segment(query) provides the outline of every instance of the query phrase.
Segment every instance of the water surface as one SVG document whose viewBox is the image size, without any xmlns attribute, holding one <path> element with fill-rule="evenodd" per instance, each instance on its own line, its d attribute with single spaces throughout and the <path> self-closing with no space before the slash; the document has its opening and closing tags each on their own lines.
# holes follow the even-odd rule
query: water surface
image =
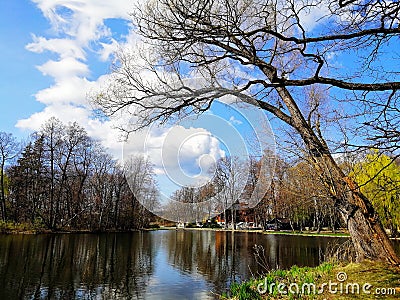
<svg viewBox="0 0 400 300">
<path fill-rule="evenodd" d="M 286 268 L 295 264 L 302 266 L 314 266 L 320 263 L 328 244 L 343 243 L 347 239 L 295 236 L 266 235 L 255 233 L 184 230 L 166 230 L 162 231 L 123 233 L 91 234 L 8 235 L 0 235 L 0 299 L 213 299 L 227 289 L 231 282 L 244 280 L 261 273 L 263 269 L 256 261 L 254 255 L 254 245 L 263 245 L 265 257 L 264 261 L 272 268 Z"/>
</svg>

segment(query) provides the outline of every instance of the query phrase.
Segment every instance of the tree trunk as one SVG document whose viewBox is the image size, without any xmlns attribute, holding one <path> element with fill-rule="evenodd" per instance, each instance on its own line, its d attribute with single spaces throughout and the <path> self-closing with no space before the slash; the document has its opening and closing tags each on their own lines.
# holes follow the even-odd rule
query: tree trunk
<svg viewBox="0 0 400 300">
<path fill-rule="evenodd" d="M 386 261 L 391 264 L 400 265 L 400 259 L 397 255 L 370 201 L 361 193 L 356 185 L 351 179 L 347 177 L 334 160 L 318 128 L 314 129 L 305 119 L 289 91 L 285 87 L 280 87 L 276 89 L 282 100 L 290 113 L 290 120 L 284 120 L 299 133 L 311 157 L 315 171 L 322 181 L 324 185 L 328 188 L 337 208 L 347 225 L 356 253 L 356 260 L 359 261 L 366 259 Z M 272 79 L 271 74 L 268 75 Z"/>
<path fill-rule="evenodd" d="M 7 218 L 6 213 L 6 207 L 5 196 L 5 192 L 4 173 L 4 164 L 5 158 L 3 157 L 0 169 L 1 174 L 0 172 L 1 179 L 0 177 L 1 199 L 1 209 L 2 217 L 3 221 L 6 221 Z"/>
<path fill-rule="evenodd" d="M 400 260 L 395 251 L 392 244 L 382 226 L 378 216 L 369 200 L 361 193 L 355 183 L 345 175 L 330 155 L 315 156 L 315 166 L 323 178 L 324 183 L 329 187 L 331 195 L 339 212 L 346 223 L 357 255 L 356 260 L 361 261 L 365 259 L 378 260 L 386 261 L 392 264 L 400 264 Z"/>
</svg>

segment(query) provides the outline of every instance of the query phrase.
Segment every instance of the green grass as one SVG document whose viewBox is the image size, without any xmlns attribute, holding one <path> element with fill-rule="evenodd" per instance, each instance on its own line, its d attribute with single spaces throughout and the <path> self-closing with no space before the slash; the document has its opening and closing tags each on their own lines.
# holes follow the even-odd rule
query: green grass
<svg viewBox="0 0 400 300">
<path fill-rule="evenodd" d="M 45 231 L 43 223 L 39 220 L 35 220 L 34 224 L 30 223 L 17 223 L 10 221 L 4 221 L 0 220 L 0 233 L 3 234 L 27 233 L 39 233 Z"/>
<path fill-rule="evenodd" d="M 236 283 L 232 284 L 229 295 L 222 295 L 221 299 L 247 300 L 256 299 L 338 299 L 342 300 L 349 299 L 385 299 L 389 300 L 396 299 L 400 299 L 400 267 L 392 266 L 382 262 L 374 262 L 366 261 L 359 264 L 352 263 L 344 266 L 330 263 L 324 263 L 314 268 L 293 266 L 290 270 L 275 270 L 268 273 L 262 278 L 250 280 L 240 284 Z M 342 281 L 338 274 L 345 275 L 346 279 Z M 370 294 L 362 292 L 365 286 L 366 290 Z M 377 294 L 384 291 L 387 295 Z"/>
<path fill-rule="evenodd" d="M 346 295 L 345 293 L 337 295 L 336 297 L 330 297 L 326 292 L 326 299 L 338 299 L 342 300 L 349 299 L 385 299 L 389 300 L 396 299 L 400 299 L 400 267 L 392 266 L 382 262 L 376 262 L 366 261 L 359 264 L 352 263 L 345 266 L 338 267 L 333 271 L 338 272 L 345 272 L 347 275 L 347 279 L 344 283 L 358 283 L 360 287 L 366 284 L 372 285 L 368 290 L 371 294 L 366 294 L 362 292 L 358 294 Z M 377 288 L 381 291 L 386 291 L 386 295 L 378 294 Z"/>
<path fill-rule="evenodd" d="M 286 235 L 292 235 L 309 236 L 313 236 L 332 237 L 348 237 L 351 236 L 347 233 L 339 232 L 332 233 L 334 232 L 327 232 L 321 231 L 320 233 L 314 232 L 310 232 L 304 231 L 306 232 L 301 232 L 295 231 L 297 232 L 289 231 L 265 231 L 262 233 L 267 234 Z"/>
</svg>

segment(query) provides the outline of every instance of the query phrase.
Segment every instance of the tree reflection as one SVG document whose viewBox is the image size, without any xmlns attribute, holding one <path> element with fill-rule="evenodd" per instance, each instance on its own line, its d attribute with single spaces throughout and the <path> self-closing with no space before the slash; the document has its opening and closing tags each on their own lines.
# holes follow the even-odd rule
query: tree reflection
<svg viewBox="0 0 400 300">
<path fill-rule="evenodd" d="M 24 236 L 8 236 L 2 239 L 0 246 L 0 277 L 2 287 L 7 287 L 0 290 L 0 299 L 21 299 L 25 298 L 42 299 L 54 299 L 95 298 L 99 296 L 106 299 L 131 298 L 139 298 L 144 291 L 153 271 L 153 258 L 154 254 L 150 235 L 143 233 L 135 233 L 133 236 L 129 234 L 87 234 Z"/>
<path fill-rule="evenodd" d="M 265 263 L 271 268 L 287 268 L 295 264 L 313 266 L 320 263 L 321 253 L 325 252 L 328 242 L 341 242 L 347 239 L 268 235 L 256 233 L 192 230 L 170 230 L 166 231 L 98 234 L 13 235 L 0 236 L 0 299 L 154 299 L 161 297 L 199 299 L 207 298 L 209 290 L 221 295 L 233 281 L 242 281 L 254 276 L 260 276 L 266 270 L 256 262 L 254 254 L 254 245 L 261 245 L 265 255 Z"/>
<path fill-rule="evenodd" d="M 223 231 L 199 231 L 178 230 L 168 233 L 167 243 L 169 256 L 169 263 L 185 273 L 200 274 L 208 281 L 212 283 L 216 291 L 224 291 L 234 281 L 240 281 L 263 274 L 266 270 L 258 264 L 254 256 L 254 245 L 261 245 L 264 250 L 266 262 L 270 269 L 281 268 L 287 268 L 293 265 L 303 265 L 314 266 L 321 262 L 321 253 L 324 253 L 328 240 L 324 239 L 301 237 L 292 237 L 239 232 Z"/>
</svg>

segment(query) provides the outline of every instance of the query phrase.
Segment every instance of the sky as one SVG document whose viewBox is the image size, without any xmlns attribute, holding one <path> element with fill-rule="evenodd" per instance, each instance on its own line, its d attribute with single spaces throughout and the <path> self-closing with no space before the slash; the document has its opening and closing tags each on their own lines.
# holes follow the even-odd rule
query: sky
<svg viewBox="0 0 400 300">
<path fill-rule="evenodd" d="M 159 128 L 153 127 L 132 137 L 133 142 L 121 143 L 120 134 L 112 125 L 112 120 L 100 120 L 93 114 L 92 107 L 88 100 L 88 94 L 92 94 L 106 83 L 112 61 L 112 54 L 117 48 L 132 44 L 137 38 L 130 25 L 129 13 L 132 9 L 133 2 L 129 0 L 18 0 L 18 1 L 0 1 L 0 97 L 1 101 L 0 118 L 0 131 L 10 132 L 20 139 L 27 139 L 30 133 L 40 130 L 41 126 L 51 117 L 56 117 L 66 124 L 76 121 L 87 131 L 90 136 L 101 141 L 111 154 L 119 160 L 127 153 L 139 153 L 144 151 L 151 156 L 161 189 L 169 196 L 177 187 L 184 185 L 198 185 L 209 177 L 208 169 L 220 158 L 229 155 L 245 155 L 248 151 L 244 137 L 251 138 L 251 119 L 260 126 L 259 118 L 264 118 L 268 128 L 268 121 L 259 112 L 243 111 L 243 108 L 226 109 L 224 102 L 214 105 L 211 111 L 200 118 L 180 120 L 169 128 Z"/>
<path fill-rule="evenodd" d="M 111 54 L 118 46 L 132 43 L 135 39 L 135 35 L 131 29 L 129 12 L 133 11 L 133 0 L 18 0 L 18 1 L 0 1 L 0 65 L 2 69 L 0 73 L 0 97 L 2 105 L 0 112 L 0 130 L 12 133 L 19 137 L 25 137 L 31 132 L 39 129 L 43 122 L 54 116 L 65 122 L 78 121 L 88 132 L 91 136 L 102 139 L 105 145 L 111 147 L 117 134 L 109 130 L 110 124 L 98 122 L 91 113 L 92 106 L 87 102 L 87 94 L 104 84 L 111 64 Z M 304 26 L 309 27 L 322 12 L 317 10 L 312 18 L 304 17 Z"/>
<path fill-rule="evenodd" d="M 208 181 L 217 160 L 226 156 L 237 156 L 243 158 L 255 149 L 249 149 L 255 140 L 275 151 L 275 142 L 272 130 L 265 114 L 254 108 L 238 107 L 222 102 L 217 102 L 210 111 L 198 118 L 180 120 L 167 127 L 151 126 L 142 132 L 136 133 L 125 143 L 121 142 L 121 133 L 113 127 L 113 120 L 98 119 L 93 113 L 93 108 L 87 97 L 106 85 L 114 51 L 139 41 L 131 26 L 129 12 L 133 11 L 133 0 L 5 0 L 0 2 L 0 131 L 10 132 L 20 139 L 27 139 L 30 133 L 38 130 L 51 117 L 56 117 L 66 124 L 77 121 L 91 137 L 100 141 L 116 159 L 123 160 L 128 154 L 143 153 L 150 157 L 161 193 L 166 199 L 178 188 L 184 186 L 199 186 Z M 342 54 L 332 53 L 327 57 L 333 73 L 350 74 L 358 67 L 352 50 Z M 317 6 L 302 16 L 303 26 L 308 31 L 318 30 L 317 19 L 321 23 L 326 22 L 321 18 L 326 12 L 326 8 Z M 377 62 L 386 68 L 397 70 L 399 55 L 392 49 L 386 49 L 390 55 L 396 55 L 384 61 Z M 324 133 L 327 138 L 338 141 L 340 132 L 328 128 Z M 124 116 L 120 121 L 125 122 L 130 117 Z M 358 50 L 358 55 L 362 56 L 362 50 Z"/>
<path fill-rule="evenodd" d="M 45 78 L 35 66 L 46 62 L 46 57 L 41 57 L 25 49 L 25 46 L 32 41 L 31 33 L 34 31 L 45 31 L 49 27 L 47 22 L 37 7 L 32 2 L 21 0 L 23 1 L 2 1 L 0 13 L 0 64 L 1 68 L 0 77 L 0 97 L 1 101 L 0 122 L 2 131 L 11 132 L 19 136 L 27 135 L 24 130 L 15 127 L 18 120 L 27 118 L 34 113 L 43 109 L 44 105 L 35 100 L 34 94 L 51 84 L 51 78 Z"/>
<path fill-rule="evenodd" d="M 116 39 L 123 40 L 128 31 L 127 25 L 128 19 L 127 12 L 130 1 L 114 1 L 112 6 L 107 5 L 107 1 L 48 1 L 40 0 L 30 1 L 23 0 L 19 1 L 2 1 L 0 24 L 1 78 L 0 94 L 2 105 L 0 118 L 1 130 L 23 137 L 34 130 L 38 130 L 43 122 L 53 115 L 65 122 L 77 120 L 88 130 L 93 132 L 96 123 L 90 122 L 89 104 L 85 94 L 98 83 L 99 77 L 107 73 L 110 65 L 109 58 L 110 50 Z"/>
</svg>

